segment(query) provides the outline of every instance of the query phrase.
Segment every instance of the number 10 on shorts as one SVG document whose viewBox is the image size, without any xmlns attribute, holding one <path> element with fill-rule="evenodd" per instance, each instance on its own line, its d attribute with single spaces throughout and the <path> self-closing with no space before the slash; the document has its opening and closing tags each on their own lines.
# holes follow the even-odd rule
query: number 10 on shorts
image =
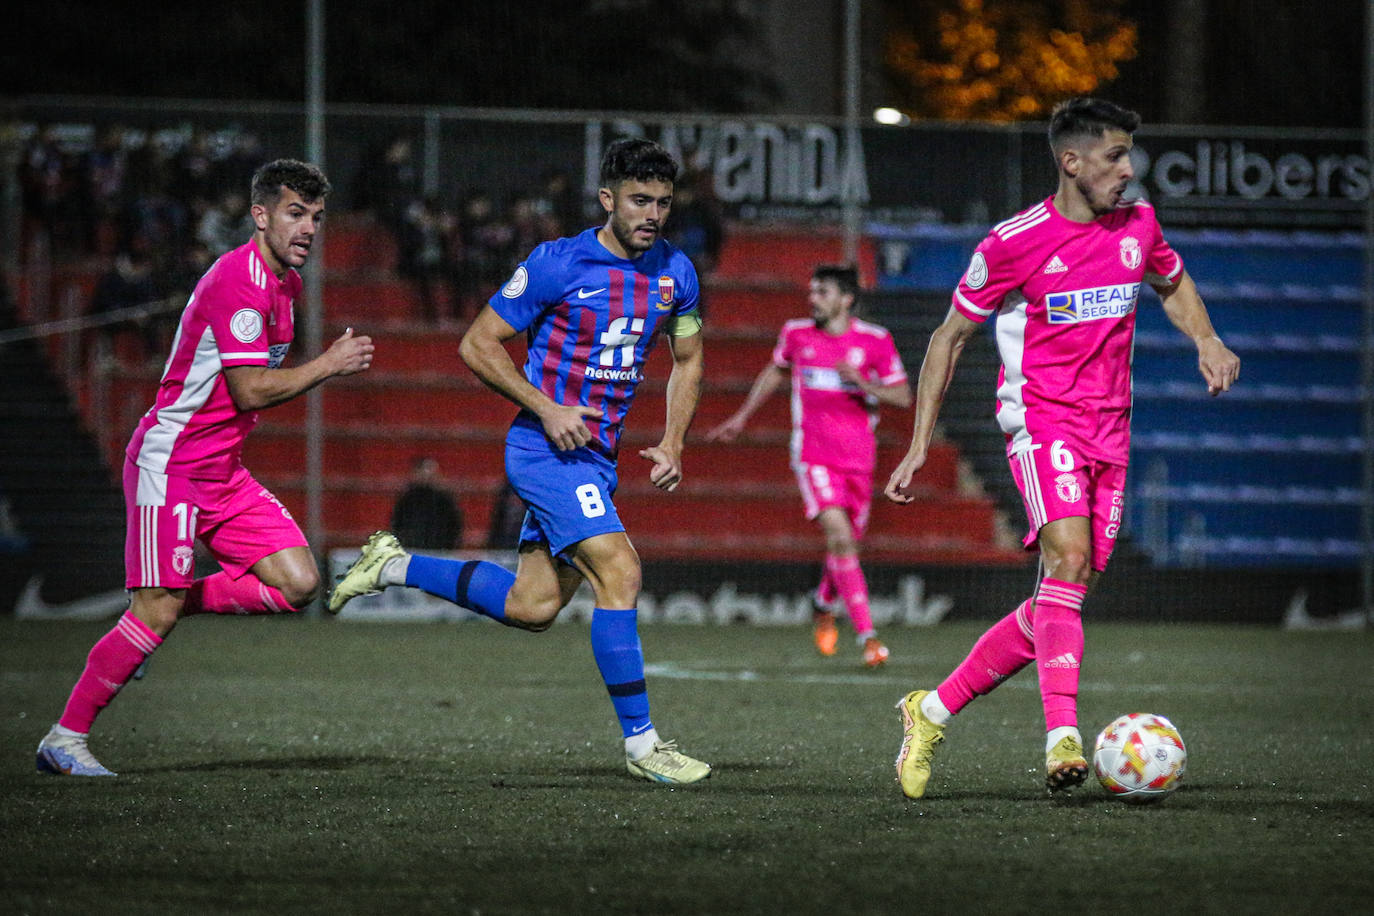
<svg viewBox="0 0 1374 916">
<path fill-rule="evenodd" d="M 583 515 L 587 518 L 596 518 L 602 516 L 606 513 L 606 506 L 604 498 L 596 484 L 587 483 L 580 486 L 574 491 L 582 510 Z"/>
</svg>

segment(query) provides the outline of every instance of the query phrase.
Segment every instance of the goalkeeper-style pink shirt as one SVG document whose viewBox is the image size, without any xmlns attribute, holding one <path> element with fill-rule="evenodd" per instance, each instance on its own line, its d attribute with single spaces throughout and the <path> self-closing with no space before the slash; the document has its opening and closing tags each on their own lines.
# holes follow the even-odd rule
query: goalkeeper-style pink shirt
<svg viewBox="0 0 1374 916">
<path fill-rule="evenodd" d="M 883 386 L 904 382 L 908 378 L 889 331 L 877 325 L 851 317 L 849 328 L 837 336 L 819 329 L 811 319 L 797 319 L 785 322 L 772 355 L 773 364 L 791 371 L 791 403 L 793 426 L 791 453 L 793 462 L 822 465 L 838 470 L 871 473 L 876 461 L 876 441 L 877 403 L 856 386 L 843 382 L 835 366 L 845 361 L 867 379 Z"/>
<path fill-rule="evenodd" d="M 257 411 L 240 411 L 230 396 L 222 369 L 238 366 L 280 366 L 294 336 L 293 301 L 303 289 L 300 275 L 290 268 L 280 281 L 266 265 L 252 240 L 222 255 L 199 281 L 182 314 L 153 406 L 144 414 L 128 445 L 127 455 L 140 468 L 199 479 L 228 480 L 239 466 L 243 440 L 259 419 Z"/>
<path fill-rule="evenodd" d="M 1050 198 L 996 225 L 976 249 L 966 273 L 955 288 L 953 306 L 976 323 L 997 315 L 995 334 L 1003 366 L 999 374 L 997 420 L 1007 437 L 1009 457 L 1037 444 L 1063 439 L 1091 459 L 1124 466 L 1128 463 L 1131 404 L 1131 370 L 1136 309 L 1142 283 L 1174 283 L 1184 271 L 1181 259 L 1164 239 L 1152 206 L 1140 200 L 1088 223 L 1078 223 L 1061 216 Z"/>
</svg>

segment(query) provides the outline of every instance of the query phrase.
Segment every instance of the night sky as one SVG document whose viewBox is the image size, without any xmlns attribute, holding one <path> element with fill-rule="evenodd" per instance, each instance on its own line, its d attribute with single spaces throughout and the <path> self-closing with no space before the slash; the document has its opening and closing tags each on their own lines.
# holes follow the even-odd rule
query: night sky
<svg viewBox="0 0 1374 916">
<path fill-rule="evenodd" d="M 650 18 L 587 14 L 579 4 L 549 0 L 526 0 L 522 4 L 440 3 L 433 0 L 391 0 L 386 4 L 330 0 L 329 15 L 327 101 L 633 110 L 742 111 L 769 114 L 759 101 L 768 95 L 740 55 L 711 60 L 711 45 L 739 23 L 711 21 L 687 0 L 658 0 Z M 0 57 L 0 84 L 7 94 L 51 94 L 255 100 L 299 100 L 304 94 L 305 3 L 255 0 L 224 3 L 129 4 L 53 0 L 19 5 L 6 15 L 10 45 Z M 1203 64 L 1194 123 L 1357 128 L 1362 122 L 1364 3 L 1354 0 L 1301 4 L 1277 0 L 1205 0 L 1206 18 L 1199 41 Z M 1123 65 L 1121 78 L 1098 92 L 1140 111 L 1150 123 L 1172 120 L 1161 88 L 1183 40 L 1167 18 L 1174 4 L 1157 0 L 1127 0 L 1121 8 L 1139 27 L 1139 55 Z M 667 35 L 650 61 L 628 50 L 646 30 Z"/>
</svg>

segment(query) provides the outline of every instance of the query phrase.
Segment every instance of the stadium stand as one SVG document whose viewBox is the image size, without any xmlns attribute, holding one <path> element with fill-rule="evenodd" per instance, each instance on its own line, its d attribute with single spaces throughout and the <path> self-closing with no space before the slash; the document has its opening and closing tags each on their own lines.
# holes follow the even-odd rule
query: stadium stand
<svg viewBox="0 0 1374 916">
<path fill-rule="evenodd" d="M 652 489 L 638 466 L 637 451 L 655 442 L 663 420 L 665 384 L 672 363 L 665 345 L 653 355 L 624 439 L 618 505 L 638 547 L 658 558 L 811 561 L 823 545 L 818 531 L 804 520 L 788 462 L 788 399 L 780 394 L 758 414 L 742 439 L 730 444 L 702 442 L 701 433 L 733 412 L 768 357 L 782 321 L 806 313 L 805 286 L 813 264 L 842 258 L 840 236 L 777 229 L 732 231 L 703 293 L 707 317 L 707 376 L 686 460 L 689 485 L 668 497 Z M 364 376 L 337 379 L 321 389 L 325 427 L 323 506 L 326 547 L 351 546 L 382 525 L 415 457 L 433 454 L 441 463 L 467 518 L 465 547 L 482 548 L 503 475 L 501 437 L 515 410 L 483 387 L 457 358 L 461 323 L 417 323 L 414 288 L 396 275 L 394 247 L 364 216 L 335 215 L 326 242 L 326 340 L 350 326 L 372 333 L 381 342 L 374 368 Z M 922 479 L 925 489 L 916 505 L 902 508 L 876 499 L 867 544 L 873 562 L 1016 565 L 1025 563 L 994 500 L 981 492 L 956 445 L 939 442 Z M 247 465 L 295 512 L 304 512 L 305 400 L 300 398 L 266 412 L 244 448 Z M 103 447 L 113 462 L 134 419 L 150 403 L 154 381 L 147 372 L 122 362 L 110 389 L 118 416 Z M 904 451 L 911 421 L 905 411 L 889 411 L 880 425 L 879 488 Z M 866 246 L 859 260 L 868 277 L 876 273 L 874 248 Z"/>
</svg>

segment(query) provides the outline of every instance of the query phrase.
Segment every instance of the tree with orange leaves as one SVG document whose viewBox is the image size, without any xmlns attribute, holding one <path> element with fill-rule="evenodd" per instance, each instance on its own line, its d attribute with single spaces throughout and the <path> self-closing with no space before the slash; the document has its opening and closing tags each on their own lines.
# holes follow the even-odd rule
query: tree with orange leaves
<svg viewBox="0 0 1374 916">
<path fill-rule="evenodd" d="M 1045 3 L 1022 0 L 909 0 L 886 5 L 891 26 L 886 37 L 885 62 L 898 107 L 911 116 L 956 120 L 1026 120 L 1046 116 L 1056 102 L 1069 97 L 1091 94 L 1102 84 L 1117 78 L 1117 63 L 1135 57 L 1136 25 L 1116 12 L 1122 0 L 1054 0 Z"/>
</svg>

